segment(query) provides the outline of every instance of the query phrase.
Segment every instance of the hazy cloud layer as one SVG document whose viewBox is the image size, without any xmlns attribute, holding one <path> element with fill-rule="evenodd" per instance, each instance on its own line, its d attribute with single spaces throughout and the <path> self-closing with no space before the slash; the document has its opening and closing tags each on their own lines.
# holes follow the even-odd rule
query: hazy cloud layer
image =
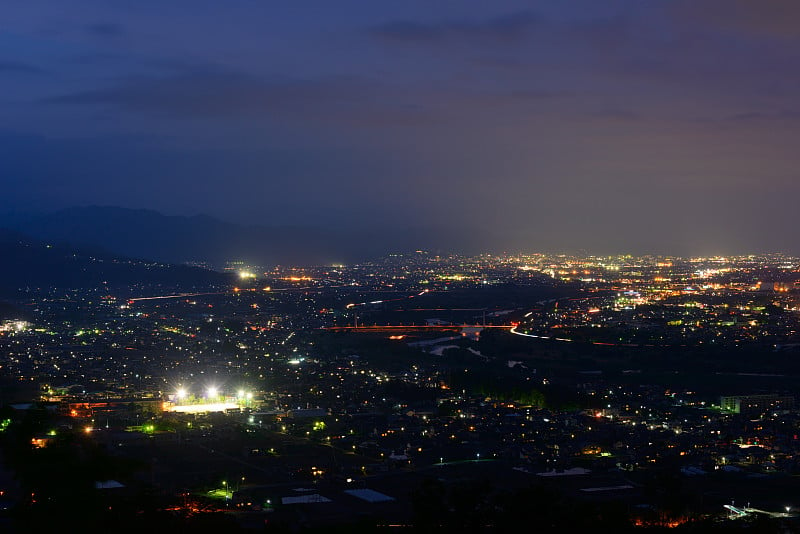
<svg viewBox="0 0 800 534">
<path fill-rule="evenodd" d="M 539 18 L 529 10 L 495 17 L 485 21 L 473 22 L 451 20 L 431 23 L 424 23 L 411 20 L 398 20 L 386 22 L 371 28 L 370 32 L 374 37 L 388 41 L 405 42 L 419 42 L 428 43 L 447 40 L 460 41 L 475 45 L 504 43 L 518 41 L 523 38 L 536 27 Z"/>
<path fill-rule="evenodd" d="M 0 73 L 14 73 L 18 74 L 33 73 L 38 73 L 42 70 L 33 65 L 27 63 L 16 61 L 4 61 L 0 60 Z"/>
</svg>

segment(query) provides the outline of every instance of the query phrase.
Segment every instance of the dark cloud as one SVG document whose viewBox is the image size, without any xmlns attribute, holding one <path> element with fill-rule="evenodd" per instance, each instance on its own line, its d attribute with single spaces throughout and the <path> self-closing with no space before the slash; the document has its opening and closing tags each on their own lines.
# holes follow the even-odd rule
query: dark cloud
<svg viewBox="0 0 800 534">
<path fill-rule="evenodd" d="M 738 113 L 727 118 L 731 121 L 743 122 L 756 121 L 760 122 L 767 121 L 796 121 L 800 120 L 800 112 L 796 111 L 787 111 L 771 112 L 754 112 Z"/>
<path fill-rule="evenodd" d="M 609 18 L 605 17 L 584 22 L 573 23 L 563 30 L 566 34 L 585 42 L 595 51 L 608 51 L 621 50 L 635 42 L 636 37 L 635 24 L 629 16 L 616 16 Z"/>
<path fill-rule="evenodd" d="M 642 114 L 630 110 L 616 109 L 608 109 L 589 114 L 594 117 L 624 121 L 635 121 L 642 120 Z"/>
<path fill-rule="evenodd" d="M 96 23 L 88 25 L 85 28 L 88 34 L 98 37 L 107 38 L 116 37 L 124 33 L 124 28 L 121 24 L 104 22 L 106 23 Z"/>
<path fill-rule="evenodd" d="M 39 73 L 43 71 L 40 68 L 31 64 L 17 61 L 4 61 L 0 60 L 0 73 L 14 73 L 18 74 L 33 73 Z"/>
<path fill-rule="evenodd" d="M 431 23 L 425 23 L 406 20 L 391 21 L 369 29 L 370 34 L 379 39 L 391 42 L 416 42 L 457 41 L 469 43 L 494 42 L 508 42 L 517 41 L 524 37 L 540 23 L 540 17 L 529 11 L 522 11 L 505 15 L 481 22 L 446 21 Z"/>
<path fill-rule="evenodd" d="M 251 114 L 282 113 L 291 110 L 302 111 L 319 110 L 329 106 L 353 106 L 363 98 L 365 82 L 343 78 L 273 82 L 266 82 L 252 76 L 227 72 L 196 72 L 165 78 L 139 78 L 108 88 L 61 95 L 44 99 L 45 103 L 65 105 L 89 105 L 110 106 L 127 111 L 164 117 L 181 118 L 204 118 L 246 116 Z"/>
<path fill-rule="evenodd" d="M 679 0 L 668 4 L 670 12 L 682 23 L 688 22 L 708 27 L 715 27 L 752 36 L 795 39 L 800 37 L 800 3 L 795 0 L 761 0 L 757 2 L 746 0 L 706 0 L 702 2 L 691 0 Z"/>
<path fill-rule="evenodd" d="M 540 90 L 522 89 L 509 92 L 507 94 L 510 98 L 521 100 L 541 100 L 563 98 L 574 96 L 574 93 L 570 91 L 554 91 Z"/>
</svg>

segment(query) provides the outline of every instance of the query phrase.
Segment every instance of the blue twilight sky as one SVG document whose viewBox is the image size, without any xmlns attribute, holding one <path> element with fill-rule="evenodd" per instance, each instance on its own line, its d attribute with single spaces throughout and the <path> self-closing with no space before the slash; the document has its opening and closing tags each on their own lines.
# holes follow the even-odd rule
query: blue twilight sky
<svg viewBox="0 0 800 534">
<path fill-rule="evenodd" d="M 571 1 L 567 2 L 455 1 L 82 0 L 5 0 L 0 16 L 0 212 L 37 212 L 79 205 L 109 205 L 154 209 L 170 215 L 208 214 L 239 223 L 382 228 L 437 227 L 475 231 L 488 249 L 697 252 L 800 251 L 796 222 L 800 189 L 800 2 L 775 0 Z"/>
</svg>

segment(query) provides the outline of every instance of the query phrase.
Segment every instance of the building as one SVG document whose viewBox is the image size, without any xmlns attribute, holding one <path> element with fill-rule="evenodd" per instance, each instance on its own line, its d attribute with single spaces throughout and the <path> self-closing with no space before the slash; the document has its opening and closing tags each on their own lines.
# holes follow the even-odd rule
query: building
<svg viewBox="0 0 800 534">
<path fill-rule="evenodd" d="M 724 396 L 720 398 L 720 405 L 722 410 L 731 413 L 750 415 L 760 415 L 769 411 L 782 411 L 791 410 L 794 406 L 794 397 L 775 394 L 762 394 L 758 395 Z"/>
</svg>

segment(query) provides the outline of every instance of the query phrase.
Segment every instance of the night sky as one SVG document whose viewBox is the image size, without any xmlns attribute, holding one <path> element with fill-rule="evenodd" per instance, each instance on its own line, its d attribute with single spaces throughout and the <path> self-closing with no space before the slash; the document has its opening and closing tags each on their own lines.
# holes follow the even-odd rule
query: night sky
<svg viewBox="0 0 800 534">
<path fill-rule="evenodd" d="M 703 253 L 775 251 L 800 252 L 796 223 L 800 191 L 800 2 L 735 0 L 534 2 L 442 0 L 411 1 L 127 0 L 5 0 L 0 21 L 0 212 L 41 212 L 73 206 L 104 205 L 154 209 L 169 215 L 207 214 L 237 223 L 371 228 L 442 227 L 473 233 L 487 250 Z"/>
</svg>

